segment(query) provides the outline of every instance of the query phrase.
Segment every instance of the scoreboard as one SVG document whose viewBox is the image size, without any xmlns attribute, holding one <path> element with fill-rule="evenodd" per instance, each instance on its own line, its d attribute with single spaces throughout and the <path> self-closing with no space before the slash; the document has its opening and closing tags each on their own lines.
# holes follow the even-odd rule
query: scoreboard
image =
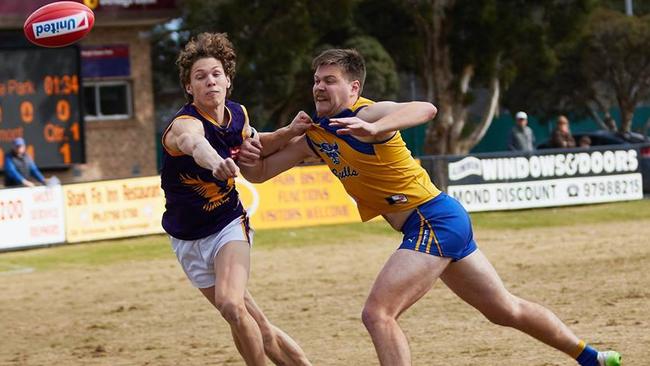
<svg viewBox="0 0 650 366">
<path fill-rule="evenodd" d="M 84 129 L 81 96 L 83 92 L 81 85 L 80 68 L 80 52 L 77 46 L 56 49 L 44 48 L 20 48 L 0 49 L 0 148 L 0 171 L 4 164 L 4 154 L 11 146 L 14 138 L 23 136 L 27 145 L 27 150 L 39 168 L 63 168 L 75 163 L 85 163 L 84 142 L 83 133 Z"/>
</svg>

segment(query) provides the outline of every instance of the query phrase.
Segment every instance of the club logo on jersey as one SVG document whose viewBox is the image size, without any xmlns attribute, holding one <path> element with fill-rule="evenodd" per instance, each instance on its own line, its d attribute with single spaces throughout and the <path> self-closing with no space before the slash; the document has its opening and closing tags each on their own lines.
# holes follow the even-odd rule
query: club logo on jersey
<svg viewBox="0 0 650 366">
<path fill-rule="evenodd" d="M 355 169 L 348 167 L 350 166 L 346 166 L 341 170 L 340 171 L 335 168 L 331 169 L 332 173 L 336 176 L 341 180 L 345 178 L 358 176 L 359 174 Z"/>
<path fill-rule="evenodd" d="M 408 202 L 408 198 L 406 195 L 402 194 L 396 194 L 385 198 L 387 202 L 391 205 L 398 204 L 403 204 Z"/>
<path fill-rule="evenodd" d="M 52 37 L 64 34 L 71 33 L 86 29 L 89 27 L 87 16 L 85 12 L 79 12 L 79 13 L 60 18 L 52 19 L 32 24 L 35 39 Z"/>
<path fill-rule="evenodd" d="M 190 187 L 199 195 L 204 199 L 207 200 L 202 207 L 204 211 L 210 212 L 230 200 L 229 193 L 235 188 L 235 182 L 233 178 L 229 178 L 228 181 L 207 182 L 197 177 L 188 176 L 181 174 L 180 177 L 180 182 Z"/>
<path fill-rule="evenodd" d="M 330 144 L 326 142 L 324 142 L 321 144 L 316 143 L 319 148 L 319 151 L 324 153 L 328 156 L 327 157 L 331 159 L 334 164 L 340 164 L 340 158 L 339 160 L 340 155 L 339 150 L 337 143 Z"/>
</svg>

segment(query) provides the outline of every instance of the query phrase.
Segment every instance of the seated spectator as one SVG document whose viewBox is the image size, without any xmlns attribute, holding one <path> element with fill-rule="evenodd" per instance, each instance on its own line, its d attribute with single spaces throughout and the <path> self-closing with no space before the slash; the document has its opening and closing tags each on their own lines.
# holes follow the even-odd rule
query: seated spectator
<svg viewBox="0 0 650 366">
<path fill-rule="evenodd" d="M 587 148 L 591 147 L 591 138 L 588 136 L 585 135 L 579 138 L 578 147 L 583 148 Z"/>
<path fill-rule="evenodd" d="M 34 162 L 28 154 L 26 154 L 26 147 L 24 139 L 19 137 L 14 140 L 12 149 L 5 154 L 4 168 L 5 172 L 5 187 L 32 187 L 37 184 L 28 178 L 32 177 L 37 183 L 46 184 L 46 181 Z"/>
<path fill-rule="evenodd" d="M 515 119 L 516 125 L 511 129 L 509 137 L 508 146 L 509 150 L 518 151 L 533 151 L 535 143 L 535 138 L 532 129 L 527 124 L 527 114 L 522 111 L 516 113 Z"/>
<path fill-rule="evenodd" d="M 555 129 L 553 130 L 550 145 L 555 148 L 569 148 L 576 147 L 576 143 L 575 140 L 571 134 L 569 125 L 569 121 L 566 116 L 560 115 L 557 120 Z"/>
</svg>

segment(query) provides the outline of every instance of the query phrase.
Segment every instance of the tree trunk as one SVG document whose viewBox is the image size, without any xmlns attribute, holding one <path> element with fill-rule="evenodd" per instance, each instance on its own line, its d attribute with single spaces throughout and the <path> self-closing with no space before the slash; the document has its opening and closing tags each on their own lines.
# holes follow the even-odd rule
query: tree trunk
<svg viewBox="0 0 650 366">
<path fill-rule="evenodd" d="M 464 128 L 467 122 L 467 109 L 464 104 L 465 98 L 469 90 L 469 86 L 474 74 L 474 65 L 465 65 L 458 81 L 458 92 L 454 93 L 454 88 L 450 89 L 451 96 L 455 98 L 453 106 L 452 115 L 453 119 L 451 128 L 449 132 L 448 141 L 448 153 L 455 154 L 460 153 L 459 148 L 459 142 Z"/>
<path fill-rule="evenodd" d="M 496 74 L 492 79 L 490 85 L 490 96 L 481 120 L 468 137 L 464 139 L 458 144 L 459 146 L 458 153 L 466 154 L 482 139 L 491 125 L 499 104 L 500 96 L 500 81 Z"/>
<path fill-rule="evenodd" d="M 634 113 L 634 103 L 631 102 L 625 99 L 619 99 L 619 105 L 621 112 L 621 119 L 620 132 L 629 132 L 631 129 L 632 121 Z"/>
<path fill-rule="evenodd" d="M 593 105 L 589 103 L 587 105 L 589 113 L 589 114 L 594 120 L 601 129 L 611 129 L 600 116 Z M 608 113 L 606 113 L 606 118 L 608 117 Z"/>
<path fill-rule="evenodd" d="M 631 131 L 632 120 L 633 118 L 634 111 L 633 109 L 631 110 L 622 110 L 621 113 L 622 119 L 621 117 L 621 122 L 620 131 L 623 132 L 627 132 Z"/>
<path fill-rule="evenodd" d="M 432 18 L 427 20 L 419 14 L 414 14 L 418 30 L 429 43 L 427 47 L 427 55 L 423 55 L 428 67 L 423 67 L 424 73 L 423 77 L 427 82 L 427 95 L 432 96 L 429 100 L 438 107 L 438 115 L 436 119 L 430 122 L 426 131 L 424 150 L 425 154 L 435 155 L 456 154 L 465 154 L 480 141 L 489 127 L 496 112 L 500 96 L 500 84 L 497 71 L 499 67 L 497 61 L 490 85 L 490 98 L 480 122 L 473 129 L 467 138 L 461 139 L 467 123 L 468 108 L 465 102 L 474 76 L 475 66 L 471 64 L 464 65 L 460 74 L 455 75 L 452 70 L 451 50 L 447 41 L 449 26 L 446 22 L 445 13 L 454 4 L 454 0 L 434 0 Z"/>
<path fill-rule="evenodd" d="M 432 19 L 426 19 L 416 12 L 415 17 L 418 30 L 423 34 L 427 44 L 427 53 L 424 62 L 428 65 L 423 68 L 425 73 L 424 78 L 427 82 L 427 95 L 432 103 L 438 107 L 438 117 L 430 122 L 426 132 L 424 150 L 425 154 L 434 155 L 442 155 L 448 153 L 449 131 L 454 123 L 453 116 L 453 108 L 454 102 L 453 93 L 449 93 L 453 78 L 451 69 L 451 61 L 450 50 L 446 38 L 444 21 L 446 9 L 453 4 L 453 1 L 433 1 Z"/>
</svg>

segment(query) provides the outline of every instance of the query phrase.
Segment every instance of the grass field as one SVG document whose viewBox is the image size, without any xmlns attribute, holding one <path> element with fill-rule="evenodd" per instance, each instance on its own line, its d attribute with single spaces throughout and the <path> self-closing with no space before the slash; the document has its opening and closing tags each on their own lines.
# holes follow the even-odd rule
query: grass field
<svg viewBox="0 0 650 366">
<path fill-rule="evenodd" d="M 0 365 L 165 365 L 242 364 L 231 341 L 227 326 L 193 288 L 178 266 L 165 236 L 154 236 L 0 253 Z M 560 315 L 579 335 L 598 346 L 617 347 L 624 355 L 625 365 L 646 365 L 645 354 L 650 346 L 647 315 L 650 310 L 650 279 L 643 275 L 650 264 L 650 200 L 566 208 L 472 214 L 477 240 L 513 293 L 546 304 Z M 377 365 L 371 343 L 358 317 L 372 280 L 399 241 L 399 235 L 382 222 L 368 223 L 285 230 L 263 230 L 256 233 L 250 289 L 271 320 L 292 334 L 305 349 L 315 365 Z M 460 302 L 439 282 L 427 296 L 404 315 L 401 321 L 412 346 L 415 365 L 449 364 L 460 365 L 573 365 L 571 360 L 515 331 L 491 325 L 474 310 Z"/>
</svg>

